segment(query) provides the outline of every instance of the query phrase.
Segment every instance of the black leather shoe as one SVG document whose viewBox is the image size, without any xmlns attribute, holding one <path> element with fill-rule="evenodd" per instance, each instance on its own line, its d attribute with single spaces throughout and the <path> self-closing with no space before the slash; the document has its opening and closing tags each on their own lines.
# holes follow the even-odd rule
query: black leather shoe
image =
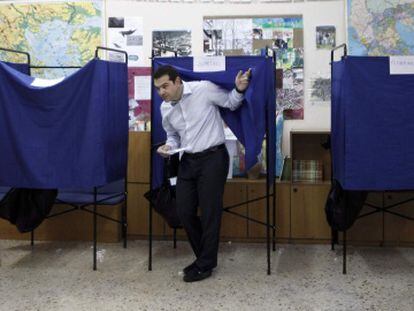
<svg viewBox="0 0 414 311">
<path fill-rule="evenodd" d="M 195 267 L 187 272 L 188 273 L 184 275 L 183 280 L 186 282 L 193 282 L 200 281 L 209 277 L 212 275 L 212 269 L 203 271 L 198 268 L 196 265 Z"/>
<path fill-rule="evenodd" d="M 184 268 L 183 271 L 184 274 L 188 274 L 190 270 L 191 270 L 196 267 L 196 263 L 194 262 Z"/>
</svg>

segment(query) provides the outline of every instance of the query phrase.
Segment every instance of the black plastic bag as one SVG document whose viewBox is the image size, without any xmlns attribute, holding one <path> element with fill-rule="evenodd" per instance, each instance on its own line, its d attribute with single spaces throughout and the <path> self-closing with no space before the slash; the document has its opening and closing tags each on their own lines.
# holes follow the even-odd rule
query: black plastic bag
<svg viewBox="0 0 414 311">
<path fill-rule="evenodd" d="M 325 209 L 327 220 L 332 229 L 339 231 L 345 231 L 351 227 L 358 217 L 367 197 L 367 191 L 353 191 L 343 190 L 343 189 L 338 181 L 334 180 L 326 202 Z"/>
<path fill-rule="evenodd" d="M 177 212 L 175 186 L 171 186 L 165 183 L 160 187 L 149 191 L 144 194 L 145 198 L 149 200 L 152 204 L 155 211 L 161 215 L 171 228 L 182 228 L 182 226 L 179 218 Z"/>
<path fill-rule="evenodd" d="M 57 194 L 57 189 L 39 189 L 17 188 L 11 188 L 0 202 L 0 217 L 5 219 L 16 226 L 18 230 L 22 233 L 31 231 L 38 227 L 49 214 L 55 201 Z"/>
<path fill-rule="evenodd" d="M 177 210 L 176 199 L 176 193 L 175 186 L 171 186 L 169 179 L 170 177 L 177 176 L 178 166 L 179 162 L 178 155 L 174 155 L 164 161 L 164 177 L 163 184 L 159 187 L 155 189 L 149 191 L 144 194 L 145 198 L 150 201 L 155 211 L 161 215 L 171 228 L 182 228 L 181 222 L 178 216 Z"/>
</svg>

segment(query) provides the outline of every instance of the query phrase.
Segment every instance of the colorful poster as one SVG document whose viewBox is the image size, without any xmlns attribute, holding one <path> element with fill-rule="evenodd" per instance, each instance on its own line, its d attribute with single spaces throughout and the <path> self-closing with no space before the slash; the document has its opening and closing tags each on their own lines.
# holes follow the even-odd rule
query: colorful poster
<svg viewBox="0 0 414 311">
<path fill-rule="evenodd" d="M 304 99 L 303 71 L 304 63 L 303 32 L 303 20 L 301 16 L 294 17 L 273 17 L 251 18 L 205 18 L 203 23 L 204 45 L 204 53 L 207 55 L 261 55 L 263 48 L 270 48 L 276 52 L 276 57 L 277 79 L 276 83 L 277 103 L 277 112 L 284 112 L 284 119 L 303 119 Z"/>
<path fill-rule="evenodd" d="M 151 111 L 151 99 L 150 95 L 151 87 L 151 67 L 128 67 L 128 87 L 129 109 L 129 127 L 130 131 L 150 131 Z"/>
</svg>

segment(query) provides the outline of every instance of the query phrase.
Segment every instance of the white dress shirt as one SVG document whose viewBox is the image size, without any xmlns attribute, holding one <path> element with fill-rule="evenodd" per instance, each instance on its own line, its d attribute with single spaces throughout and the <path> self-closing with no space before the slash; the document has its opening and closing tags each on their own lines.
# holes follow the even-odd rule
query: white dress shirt
<svg viewBox="0 0 414 311">
<path fill-rule="evenodd" d="M 223 123 L 218 106 L 233 110 L 237 109 L 241 104 L 244 96 L 234 89 L 230 92 L 221 88 L 213 83 L 208 81 L 199 81 L 183 82 L 183 92 L 182 97 L 177 103 L 168 102 L 164 101 L 161 105 L 162 125 L 167 134 L 167 139 L 166 144 L 173 149 L 187 147 L 186 152 L 192 153 L 199 152 L 213 146 L 219 145 L 225 142 Z"/>
</svg>

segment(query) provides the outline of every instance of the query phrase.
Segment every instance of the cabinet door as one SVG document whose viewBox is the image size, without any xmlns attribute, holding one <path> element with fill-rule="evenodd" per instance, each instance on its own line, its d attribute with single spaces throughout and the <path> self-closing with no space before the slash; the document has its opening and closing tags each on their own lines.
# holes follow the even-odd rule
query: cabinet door
<svg viewBox="0 0 414 311">
<path fill-rule="evenodd" d="M 304 185 L 298 184 L 292 184 L 291 195 L 291 237 L 295 239 L 314 239 L 318 240 L 325 239 L 330 239 L 331 235 L 331 230 L 327 222 L 324 209 L 326 199 L 330 189 L 330 184 L 308 184 Z"/>
<path fill-rule="evenodd" d="M 150 175 L 149 171 L 150 165 L 150 132 L 130 132 L 129 135 L 128 163 L 128 182 L 149 183 L 149 179 Z"/>
<path fill-rule="evenodd" d="M 140 184 L 128 183 L 128 235 L 135 235 L 139 237 L 146 236 L 148 235 L 149 226 L 149 204 L 148 200 L 144 198 L 144 193 L 149 190 L 149 184 Z M 164 221 L 153 209 L 153 221 L 152 219 L 153 227 L 153 236 L 160 236 L 164 235 Z"/>
<path fill-rule="evenodd" d="M 290 224 L 291 222 L 290 216 L 291 207 L 290 209 L 291 202 L 291 198 L 290 194 L 291 188 L 291 183 L 277 183 L 276 186 L 276 238 L 286 239 L 290 238 Z"/>
<path fill-rule="evenodd" d="M 221 228 L 221 237 L 226 240 L 233 239 L 247 239 L 247 220 L 245 219 L 227 212 L 223 212 Z M 241 203 L 245 202 L 247 199 L 247 195 L 246 191 L 247 187 L 245 184 L 241 184 L 228 182 L 225 187 L 225 191 L 223 200 L 224 208 Z M 243 205 L 233 208 L 230 211 L 240 214 L 247 217 L 247 204 L 243 204 Z"/>
<path fill-rule="evenodd" d="M 382 213 L 376 213 L 371 215 L 357 219 L 351 228 L 347 232 L 347 239 L 349 243 L 358 244 L 371 244 L 378 245 L 382 243 L 383 225 L 383 217 Z M 382 192 L 372 192 L 368 194 L 366 202 L 372 205 L 380 207 L 382 204 L 383 197 Z M 361 210 L 360 215 L 362 215 L 374 211 L 374 209 L 365 205 Z"/>
<path fill-rule="evenodd" d="M 276 183 L 276 238 L 286 239 L 289 238 L 290 222 L 290 183 Z M 259 201 L 248 204 L 248 213 L 250 217 L 265 223 L 266 221 L 266 199 L 264 199 Z M 248 237 L 254 239 L 258 238 L 262 239 L 266 239 L 266 226 L 250 221 L 248 225 Z M 248 184 L 248 201 L 259 197 L 265 196 L 266 193 L 265 188 L 265 184 Z M 272 225 L 273 217 L 273 198 L 270 197 L 270 222 Z"/>
<path fill-rule="evenodd" d="M 406 219 L 385 212 L 385 217 L 384 221 L 385 227 L 385 241 L 391 244 L 395 244 L 414 243 L 414 221 Z M 385 193 L 385 204 L 386 206 L 414 198 L 414 192 L 403 192 Z M 397 213 L 405 215 L 414 219 L 414 200 L 395 207 L 389 210 Z"/>
</svg>

